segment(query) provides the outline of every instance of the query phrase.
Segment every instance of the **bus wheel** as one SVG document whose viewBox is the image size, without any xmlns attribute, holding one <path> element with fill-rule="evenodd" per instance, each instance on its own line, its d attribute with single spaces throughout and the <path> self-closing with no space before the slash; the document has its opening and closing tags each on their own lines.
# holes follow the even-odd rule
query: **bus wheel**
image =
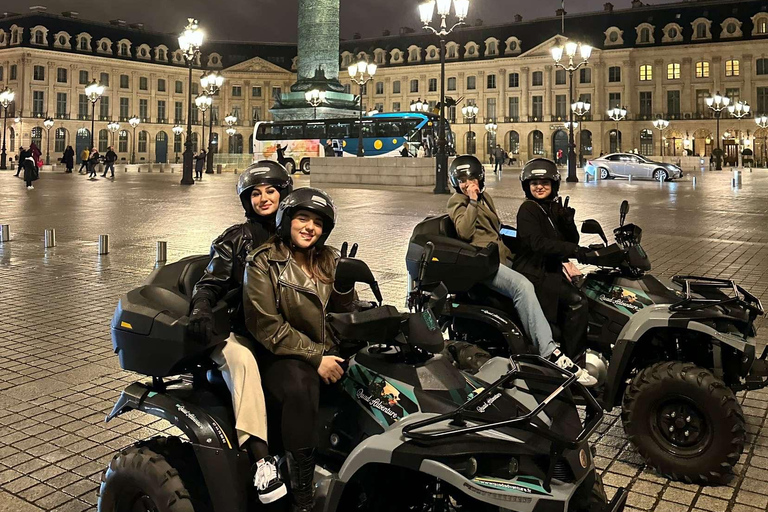
<svg viewBox="0 0 768 512">
<path fill-rule="evenodd" d="M 296 168 L 295 161 L 292 159 L 287 159 L 285 163 L 285 167 L 289 174 L 293 175 L 296 171 Z"/>
<path fill-rule="evenodd" d="M 308 175 L 310 174 L 310 159 L 306 158 L 301 161 L 300 165 L 300 169 L 303 174 Z"/>
</svg>

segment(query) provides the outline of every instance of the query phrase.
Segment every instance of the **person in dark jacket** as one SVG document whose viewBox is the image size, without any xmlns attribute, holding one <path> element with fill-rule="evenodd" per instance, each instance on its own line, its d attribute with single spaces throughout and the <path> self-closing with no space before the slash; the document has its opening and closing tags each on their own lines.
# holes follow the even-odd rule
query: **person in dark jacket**
<svg viewBox="0 0 768 512">
<path fill-rule="evenodd" d="M 537 158 L 526 163 L 521 174 L 522 187 L 526 197 L 517 214 L 517 227 L 521 248 L 514 261 L 514 268 L 529 279 L 533 284 L 545 315 L 551 324 L 560 326 L 564 351 L 571 357 L 575 356 L 582 344 L 587 325 L 587 305 L 585 297 L 570 281 L 564 271 L 563 264 L 570 258 L 581 259 L 590 249 L 579 246 L 579 233 L 574 221 L 575 210 L 568 206 L 568 198 L 563 205 L 558 197 L 560 175 L 554 162 L 543 158 Z"/>
<path fill-rule="evenodd" d="M 205 166 L 206 160 L 207 155 L 205 149 L 202 149 L 199 154 L 194 157 L 195 161 L 195 179 L 202 180 L 203 171 Z"/>
<path fill-rule="evenodd" d="M 74 150 L 70 144 L 65 150 L 62 157 L 62 162 L 66 167 L 66 173 L 72 173 L 74 165 Z"/>
<path fill-rule="evenodd" d="M 237 191 L 246 214 L 246 222 L 233 225 L 214 241 L 211 247 L 211 258 L 202 278 L 195 286 L 191 303 L 189 330 L 195 336 L 206 340 L 210 337 L 213 320 L 212 308 L 228 293 L 242 287 L 247 254 L 266 242 L 275 232 L 275 216 L 280 200 L 292 191 L 292 179 L 285 169 L 274 161 L 262 160 L 250 165 L 239 177 Z M 260 501 L 267 503 L 277 500 L 286 494 L 285 484 L 277 478 L 276 460 L 268 454 L 266 408 L 259 370 L 253 351 L 253 345 L 244 321 L 242 303 L 233 316 L 230 335 L 224 345 L 214 351 L 211 357 L 219 366 L 232 396 L 239 445 L 245 448 L 254 462 L 254 482 Z"/>
<path fill-rule="evenodd" d="M 23 168 L 25 185 L 28 190 L 34 189 L 32 182 L 38 179 L 38 169 L 34 158 L 32 148 L 20 151 L 20 163 Z"/>
<path fill-rule="evenodd" d="M 96 179 L 97 173 L 97 166 L 102 159 L 102 158 L 97 149 L 93 148 L 89 153 L 89 157 L 87 163 L 88 175 L 89 179 Z"/>
<path fill-rule="evenodd" d="M 25 157 L 24 154 L 26 150 L 23 146 L 19 146 L 19 152 L 17 156 L 17 172 L 14 177 L 19 177 L 24 168 L 23 167 L 23 162 Z"/>
<path fill-rule="evenodd" d="M 532 283 L 518 272 L 511 268 L 513 255 L 500 236 L 501 223 L 491 196 L 485 189 L 485 175 L 482 163 L 475 156 L 465 155 L 456 158 L 449 168 L 449 178 L 456 192 L 449 200 L 447 208 L 459 238 L 479 248 L 484 248 L 491 243 L 498 245 L 500 264 L 496 274 L 484 282 L 487 287 L 513 300 L 524 330 L 536 347 L 539 355 L 576 374 L 582 384 L 590 386 L 598 382 L 560 351 L 554 341 L 550 325 L 542 310 Z"/>
<path fill-rule="evenodd" d="M 287 162 L 285 155 L 285 151 L 289 146 L 283 146 L 278 142 L 275 149 L 276 153 L 276 157 L 279 164 L 285 167 Z"/>
<path fill-rule="evenodd" d="M 327 139 L 325 144 L 324 147 L 324 156 L 327 157 L 335 157 L 335 150 L 332 143 L 331 139 Z"/>
<path fill-rule="evenodd" d="M 111 170 L 111 178 L 115 178 L 115 170 L 114 166 L 117 159 L 117 155 L 114 151 L 112 146 L 109 146 L 104 159 L 106 165 L 102 177 L 106 178 L 107 172 Z"/>
<path fill-rule="evenodd" d="M 265 350 L 259 356 L 266 393 L 281 408 L 281 428 L 291 482 L 292 512 L 311 512 L 314 504 L 313 476 L 315 467 L 314 452 L 319 443 L 318 420 L 320 385 L 336 383 L 343 376 L 342 359 L 334 355 L 335 341 L 325 316 L 330 312 L 351 310 L 355 298 L 354 281 L 340 278 L 342 269 L 350 260 L 324 244 L 336 224 L 335 208 L 330 197 L 322 190 L 311 188 L 299 188 L 281 202 L 276 219 L 277 236 L 250 254 L 244 282 L 244 305 L 246 326 Z"/>
</svg>

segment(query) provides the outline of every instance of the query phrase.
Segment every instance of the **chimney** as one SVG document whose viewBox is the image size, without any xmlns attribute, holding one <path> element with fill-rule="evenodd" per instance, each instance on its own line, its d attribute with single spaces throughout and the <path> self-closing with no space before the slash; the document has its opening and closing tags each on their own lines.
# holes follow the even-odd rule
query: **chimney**
<svg viewBox="0 0 768 512">
<path fill-rule="evenodd" d="M 513 18 L 514 22 L 518 22 L 518 23 L 523 21 L 523 16 L 519 14 L 515 14 Z"/>
<path fill-rule="evenodd" d="M 644 5 L 641 0 L 632 0 L 631 5 L 632 8 L 636 8 L 641 7 Z"/>
<path fill-rule="evenodd" d="M 401 36 L 408 34 L 414 33 L 414 29 L 413 29 L 409 27 L 400 27 L 399 34 Z"/>
<path fill-rule="evenodd" d="M 609 13 L 613 12 L 613 4 L 609 2 L 608 2 L 603 5 L 604 11 Z"/>
<path fill-rule="evenodd" d="M 62 11 L 62 16 L 69 18 L 77 19 L 79 16 L 79 12 L 73 11 L 64 11 L 63 13 Z"/>
<path fill-rule="evenodd" d="M 129 25 L 129 27 L 138 30 L 143 30 L 144 28 L 144 24 L 142 23 L 133 23 Z"/>
<path fill-rule="evenodd" d="M 556 11 L 556 16 L 560 17 L 563 16 L 564 16 L 568 13 L 562 8 L 558 8 Z"/>
<path fill-rule="evenodd" d="M 109 20 L 109 24 L 115 26 L 124 27 L 126 26 L 126 22 L 124 20 L 116 19 L 112 19 L 114 20 Z"/>
</svg>

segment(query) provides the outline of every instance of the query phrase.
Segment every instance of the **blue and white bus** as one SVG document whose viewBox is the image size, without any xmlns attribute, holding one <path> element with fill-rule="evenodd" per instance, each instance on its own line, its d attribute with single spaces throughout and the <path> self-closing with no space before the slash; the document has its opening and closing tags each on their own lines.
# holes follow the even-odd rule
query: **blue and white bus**
<svg viewBox="0 0 768 512">
<path fill-rule="evenodd" d="M 297 168 L 307 175 L 310 171 L 310 157 L 324 156 L 324 144 L 330 139 L 341 156 L 353 157 L 357 155 L 360 120 L 353 118 L 257 122 L 254 127 L 253 146 L 253 161 L 264 159 L 277 160 L 277 146 L 285 148 L 286 166 L 292 174 Z M 400 113 L 379 113 L 362 119 L 363 145 L 366 157 L 401 156 L 403 143 L 407 143 L 410 153 L 415 156 L 420 145 L 424 144 L 428 155 L 436 145 L 439 118 L 436 114 L 404 112 Z M 446 128 L 449 155 L 454 153 L 454 137 L 446 120 Z"/>
</svg>

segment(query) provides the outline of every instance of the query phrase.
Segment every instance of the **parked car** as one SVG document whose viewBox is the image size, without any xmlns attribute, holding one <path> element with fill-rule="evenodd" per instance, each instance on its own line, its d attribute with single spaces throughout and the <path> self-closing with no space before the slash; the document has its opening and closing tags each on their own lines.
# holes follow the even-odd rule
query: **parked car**
<svg viewBox="0 0 768 512">
<path fill-rule="evenodd" d="M 679 167 L 670 163 L 656 162 L 640 155 L 629 153 L 615 153 L 602 156 L 596 159 L 587 161 L 586 172 L 601 179 L 610 179 L 616 177 L 644 178 L 657 180 L 661 178 L 666 181 L 683 177 L 683 172 Z"/>
</svg>

